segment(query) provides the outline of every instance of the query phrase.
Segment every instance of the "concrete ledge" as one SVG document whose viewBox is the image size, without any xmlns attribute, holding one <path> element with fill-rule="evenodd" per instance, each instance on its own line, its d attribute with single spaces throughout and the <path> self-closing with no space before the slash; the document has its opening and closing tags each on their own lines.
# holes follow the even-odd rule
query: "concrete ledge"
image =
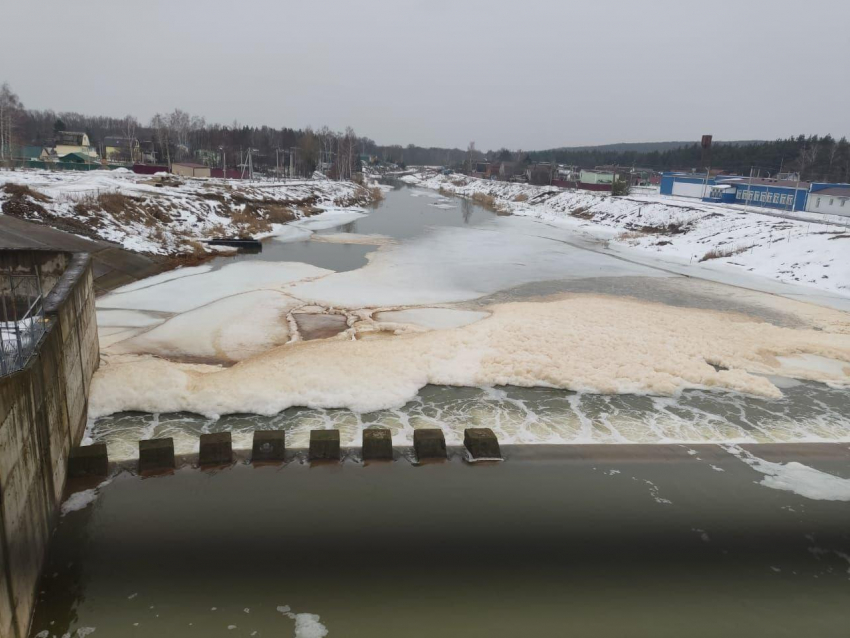
<svg viewBox="0 0 850 638">
<path fill-rule="evenodd" d="M 55 314 L 59 309 L 71 293 L 78 281 L 83 276 L 91 261 L 91 256 L 87 253 L 74 253 L 70 255 L 70 262 L 57 283 L 44 300 L 43 306 L 45 314 Z"/>
<path fill-rule="evenodd" d="M 414 448 L 418 460 L 439 459 L 447 459 L 447 453 L 445 439 L 441 429 L 416 429 L 414 432 Z"/>
<path fill-rule="evenodd" d="M 68 476 L 71 478 L 77 478 L 89 476 L 106 476 L 108 473 L 108 459 L 107 448 L 105 444 L 96 444 L 92 445 L 72 448 L 69 454 L 68 461 Z"/>
<path fill-rule="evenodd" d="M 311 430 L 310 436 L 309 455 L 310 460 L 340 460 L 340 439 L 339 430 L 333 430 Z"/>
<path fill-rule="evenodd" d="M 393 460 L 393 453 L 391 431 L 386 428 L 369 428 L 362 431 L 362 458 L 365 461 L 380 460 Z"/>
<path fill-rule="evenodd" d="M 224 432 L 208 434 L 201 434 L 200 441 L 199 463 L 201 466 L 208 465 L 222 465 L 231 464 L 233 456 L 232 447 L 231 432 Z"/>
<path fill-rule="evenodd" d="M 494 460 L 502 458 L 500 448 L 497 437 L 490 428 L 467 428 L 464 432 L 464 445 L 468 451 L 472 459 L 476 460 L 489 459 Z"/>
<path fill-rule="evenodd" d="M 270 431 L 264 430 L 259 430 L 254 432 L 253 438 L 252 457 L 252 461 L 283 461 L 285 457 L 285 431 L 281 430 Z"/>
<path fill-rule="evenodd" d="M 174 444 L 172 438 L 165 438 L 161 439 L 143 440 L 139 441 L 139 461 L 138 468 L 140 473 L 170 470 L 175 468 Z"/>
</svg>

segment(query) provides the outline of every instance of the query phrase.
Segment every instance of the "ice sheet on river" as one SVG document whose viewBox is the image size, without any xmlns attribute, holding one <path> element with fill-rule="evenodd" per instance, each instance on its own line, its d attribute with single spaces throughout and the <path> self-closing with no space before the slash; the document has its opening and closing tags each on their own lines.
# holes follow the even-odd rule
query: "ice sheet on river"
<svg viewBox="0 0 850 638">
<path fill-rule="evenodd" d="M 439 228 L 414 242 L 400 244 L 392 249 L 373 254 L 367 266 L 309 282 L 300 282 L 288 288 L 287 292 L 301 299 L 346 308 L 412 305 L 466 301 L 522 284 L 546 280 L 633 275 L 653 277 L 666 276 L 664 272 L 619 261 L 596 253 L 576 250 L 545 237 L 512 233 L 508 242 L 499 224 L 492 227 L 460 228 Z"/>
<path fill-rule="evenodd" d="M 143 285 L 139 282 L 120 288 L 98 300 L 97 305 L 99 309 L 129 309 L 178 313 L 202 307 L 230 296 L 261 289 L 281 289 L 289 283 L 323 276 L 333 272 L 315 266 L 294 262 L 243 261 L 227 265 L 218 270 L 212 270 L 208 267 L 189 268 L 181 269 L 182 276 L 159 281 L 146 280 L 150 285 Z"/>
<path fill-rule="evenodd" d="M 287 314 L 301 303 L 296 300 L 276 290 L 256 290 L 231 296 L 211 303 L 207 306 L 180 314 L 145 332 L 112 346 L 111 352 L 126 353 L 150 353 L 175 358 L 239 361 L 287 343 L 290 337 Z"/>
</svg>

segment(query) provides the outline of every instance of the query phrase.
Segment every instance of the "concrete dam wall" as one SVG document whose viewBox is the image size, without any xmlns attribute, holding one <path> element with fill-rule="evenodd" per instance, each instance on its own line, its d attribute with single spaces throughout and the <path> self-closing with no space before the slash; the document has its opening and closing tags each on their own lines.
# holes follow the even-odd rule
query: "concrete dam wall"
<svg viewBox="0 0 850 638">
<path fill-rule="evenodd" d="M 0 638 L 26 638 L 36 598 L 36 589 L 65 484 L 69 451 L 80 442 L 85 430 L 91 378 L 99 363 L 99 354 L 91 262 L 88 255 L 35 250 L 0 251 L 0 272 L 39 275 L 43 299 L 43 319 L 46 329 L 32 355 L 20 369 L 0 378 Z"/>
</svg>

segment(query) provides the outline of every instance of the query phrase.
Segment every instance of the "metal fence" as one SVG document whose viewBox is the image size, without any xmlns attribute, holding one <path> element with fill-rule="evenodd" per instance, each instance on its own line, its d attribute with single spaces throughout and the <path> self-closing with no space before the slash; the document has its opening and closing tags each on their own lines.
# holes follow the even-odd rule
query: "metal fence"
<svg viewBox="0 0 850 638">
<path fill-rule="evenodd" d="M 0 376 L 10 374 L 24 367 L 38 345 L 47 328 L 44 312 L 40 274 L 20 274 L 8 269 L 0 272 Z"/>
</svg>

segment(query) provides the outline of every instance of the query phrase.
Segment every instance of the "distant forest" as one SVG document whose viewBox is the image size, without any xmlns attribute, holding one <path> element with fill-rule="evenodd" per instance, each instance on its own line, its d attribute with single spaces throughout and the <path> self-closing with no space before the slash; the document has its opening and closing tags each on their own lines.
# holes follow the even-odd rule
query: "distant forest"
<svg viewBox="0 0 850 638">
<path fill-rule="evenodd" d="M 804 180 L 850 183 L 850 144 L 845 137 L 837 140 L 830 136 L 801 136 L 761 142 L 714 143 L 707 161 L 711 168 L 748 176 L 751 168 L 762 176 L 774 176 L 781 172 L 800 171 Z M 640 151 L 601 147 L 591 148 L 568 148 L 531 152 L 530 157 L 537 161 L 550 161 L 587 168 L 605 165 L 633 166 L 658 170 L 703 170 L 702 149 L 698 143 L 662 150 Z"/>
<path fill-rule="evenodd" d="M 230 125 L 210 124 L 202 117 L 177 109 L 169 113 L 157 114 L 145 123 L 130 115 L 121 118 L 77 113 L 27 109 L 6 83 L 0 91 L 0 159 L 18 157 L 23 146 L 49 146 L 58 131 L 86 132 L 93 147 L 100 151 L 103 141 L 108 137 L 135 139 L 142 144 L 153 145 L 157 164 L 172 161 L 193 161 L 220 166 L 223 157 L 229 167 L 235 167 L 248 148 L 254 149 L 252 161 L 255 168 L 261 170 L 287 164 L 293 148 L 298 174 L 309 175 L 318 168 L 331 168 L 338 176 L 348 177 L 359 168 L 363 156 L 390 163 L 405 165 L 461 165 L 467 157 L 467 150 L 394 145 L 378 145 L 373 139 L 357 135 L 351 127 L 339 133 L 327 127 L 296 129 L 286 127 L 250 126 L 234 122 Z"/>
<path fill-rule="evenodd" d="M 230 125 L 210 124 L 202 117 L 177 109 L 169 113 L 157 114 L 146 124 L 131 115 L 122 118 L 45 110 L 28 110 L 7 83 L 0 86 L 0 160 L 17 157 L 23 146 L 49 145 L 59 130 L 86 132 L 93 146 L 99 150 L 105 138 L 113 136 L 138 140 L 142 144 L 152 144 L 158 163 L 189 160 L 220 166 L 223 156 L 230 168 L 236 166 L 241 155 L 249 148 L 253 149 L 253 165 L 261 171 L 275 167 L 279 158 L 283 166 L 294 148 L 298 174 L 309 175 L 318 168 L 326 170 L 333 176 L 347 178 L 359 169 L 363 157 L 402 166 L 411 165 L 446 166 L 461 170 L 473 160 L 485 158 L 530 161 L 550 161 L 587 168 L 612 164 L 662 170 L 702 170 L 702 150 L 697 143 L 668 142 L 617 144 L 594 147 L 563 148 L 523 153 L 502 149 L 482 154 L 472 141 L 466 149 L 392 145 L 380 145 L 370 138 L 357 135 L 351 127 L 339 133 L 326 127 L 299 129 L 249 126 L 234 122 Z M 774 176 L 780 172 L 801 171 L 803 179 L 836 182 L 850 182 L 850 144 L 845 138 L 802 136 L 774 141 L 716 142 L 709 157 L 710 168 L 747 175 L 753 167 L 757 174 Z"/>
</svg>

